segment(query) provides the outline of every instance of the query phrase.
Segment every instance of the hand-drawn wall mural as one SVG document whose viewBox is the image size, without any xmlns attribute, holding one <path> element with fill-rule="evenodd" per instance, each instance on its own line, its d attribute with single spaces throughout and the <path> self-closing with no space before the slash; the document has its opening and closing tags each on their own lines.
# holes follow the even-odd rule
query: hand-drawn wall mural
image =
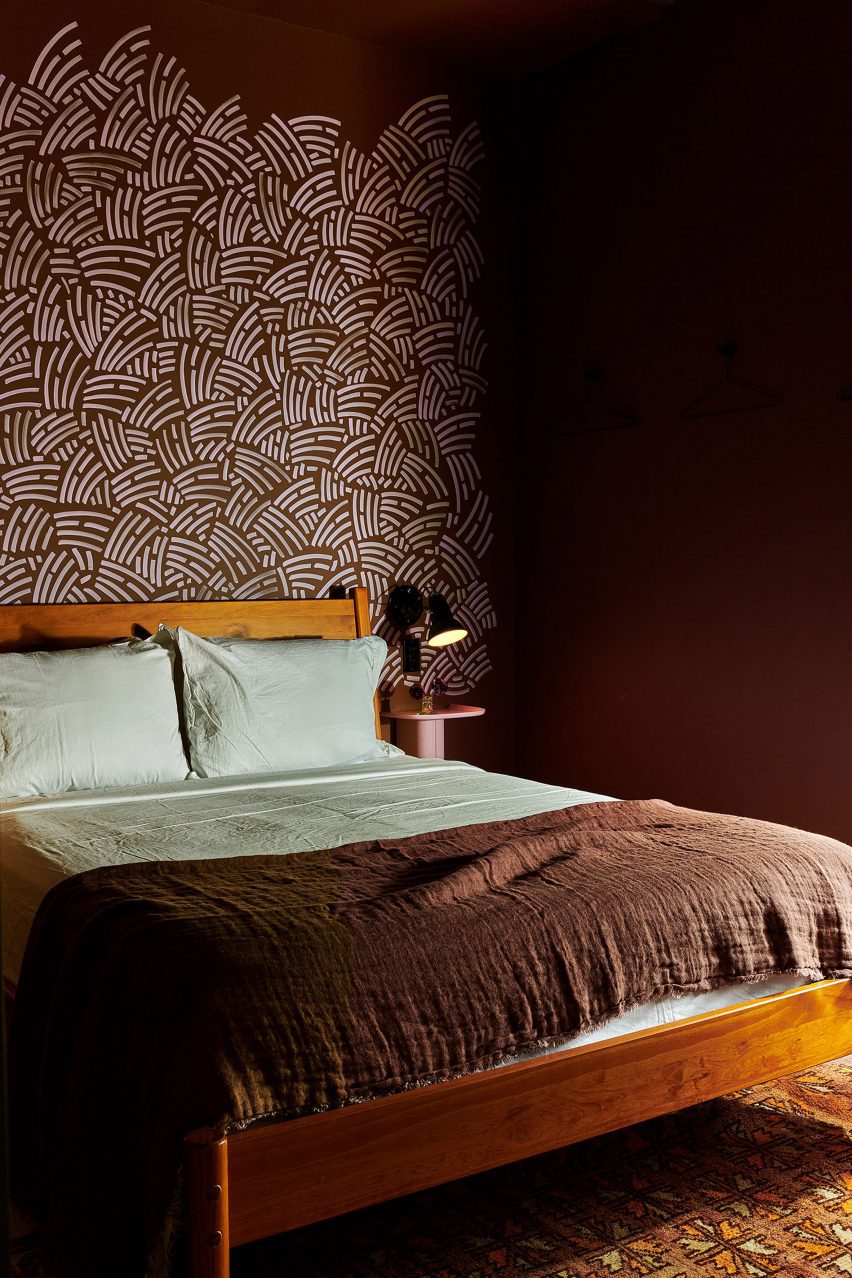
<svg viewBox="0 0 852 1278">
<path fill-rule="evenodd" d="M 339 122 L 326 117 L 270 118 L 252 133 L 236 96 L 209 110 L 192 95 L 186 73 L 171 56 L 151 50 L 147 27 L 125 34 L 94 69 L 86 65 L 73 22 L 48 42 L 25 85 L 0 77 L 0 602 L 315 596 L 338 584 L 367 584 L 379 619 L 390 586 L 402 580 L 445 593 L 472 633 L 465 643 L 440 654 L 440 672 L 455 692 L 465 691 L 489 668 L 484 638 L 495 619 L 479 564 L 491 538 L 491 517 L 473 450 L 483 392 L 483 335 L 470 299 L 481 261 L 477 243 L 479 134 L 474 124 L 454 132 L 446 97 L 424 98 L 382 134 L 370 155 L 347 142 Z"/>
</svg>

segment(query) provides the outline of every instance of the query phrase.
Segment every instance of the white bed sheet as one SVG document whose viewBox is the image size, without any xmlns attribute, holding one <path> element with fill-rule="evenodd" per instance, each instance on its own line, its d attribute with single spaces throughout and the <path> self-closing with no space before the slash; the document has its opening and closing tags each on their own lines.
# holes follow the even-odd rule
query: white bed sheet
<svg viewBox="0 0 852 1278">
<path fill-rule="evenodd" d="M 14 800 L 0 804 L 0 862 L 2 870 L 4 976 L 16 982 L 31 922 L 45 893 L 63 878 L 95 867 L 161 859 L 180 860 L 253 854 L 286 855 L 375 838 L 398 838 L 461 825 L 514 818 L 590 802 L 611 801 L 611 797 L 487 772 L 459 762 L 415 759 L 403 756 L 357 765 L 308 772 L 191 781 Z M 561 1050 L 787 989 L 801 983 L 801 977 L 774 977 L 758 984 L 729 986 L 708 993 L 660 999 L 614 1018 Z"/>
</svg>

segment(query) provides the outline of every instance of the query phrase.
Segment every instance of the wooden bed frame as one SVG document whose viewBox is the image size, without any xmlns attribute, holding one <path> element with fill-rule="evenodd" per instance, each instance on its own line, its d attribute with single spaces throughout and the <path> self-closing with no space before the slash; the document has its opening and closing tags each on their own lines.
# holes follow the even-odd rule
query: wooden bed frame
<svg viewBox="0 0 852 1278">
<path fill-rule="evenodd" d="M 229 1278 L 230 1248 L 538 1154 L 779 1077 L 852 1052 L 852 980 L 830 980 L 587 1046 L 328 1112 L 223 1135 L 207 1128 L 187 1134 L 184 1159 L 189 1278 Z M 0 650 L 82 646 L 128 635 L 136 626 L 152 632 L 159 622 L 182 625 L 201 634 L 238 634 L 256 638 L 309 636 L 344 639 L 371 633 L 367 591 L 356 587 L 347 599 L 0 606 Z"/>
</svg>

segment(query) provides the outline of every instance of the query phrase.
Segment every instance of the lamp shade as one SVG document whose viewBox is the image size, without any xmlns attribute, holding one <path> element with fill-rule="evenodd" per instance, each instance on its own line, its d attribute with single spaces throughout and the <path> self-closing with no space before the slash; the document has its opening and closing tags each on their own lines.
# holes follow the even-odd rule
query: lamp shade
<svg viewBox="0 0 852 1278">
<path fill-rule="evenodd" d="M 426 641 L 427 645 L 434 648 L 448 646 L 462 640 L 467 637 L 468 631 L 453 615 L 447 600 L 443 595 L 435 593 L 429 597 L 428 608 L 430 619 L 426 635 Z"/>
</svg>

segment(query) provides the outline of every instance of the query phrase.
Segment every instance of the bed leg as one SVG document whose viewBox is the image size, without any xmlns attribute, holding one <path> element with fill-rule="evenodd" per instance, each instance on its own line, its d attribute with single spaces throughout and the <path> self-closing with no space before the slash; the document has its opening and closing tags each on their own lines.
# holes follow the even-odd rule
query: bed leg
<svg viewBox="0 0 852 1278">
<path fill-rule="evenodd" d="M 188 1278 L 230 1278 L 228 1198 L 228 1139 L 212 1129 L 199 1129 L 189 1134 L 184 1143 L 184 1168 L 185 1178 Z"/>
</svg>

